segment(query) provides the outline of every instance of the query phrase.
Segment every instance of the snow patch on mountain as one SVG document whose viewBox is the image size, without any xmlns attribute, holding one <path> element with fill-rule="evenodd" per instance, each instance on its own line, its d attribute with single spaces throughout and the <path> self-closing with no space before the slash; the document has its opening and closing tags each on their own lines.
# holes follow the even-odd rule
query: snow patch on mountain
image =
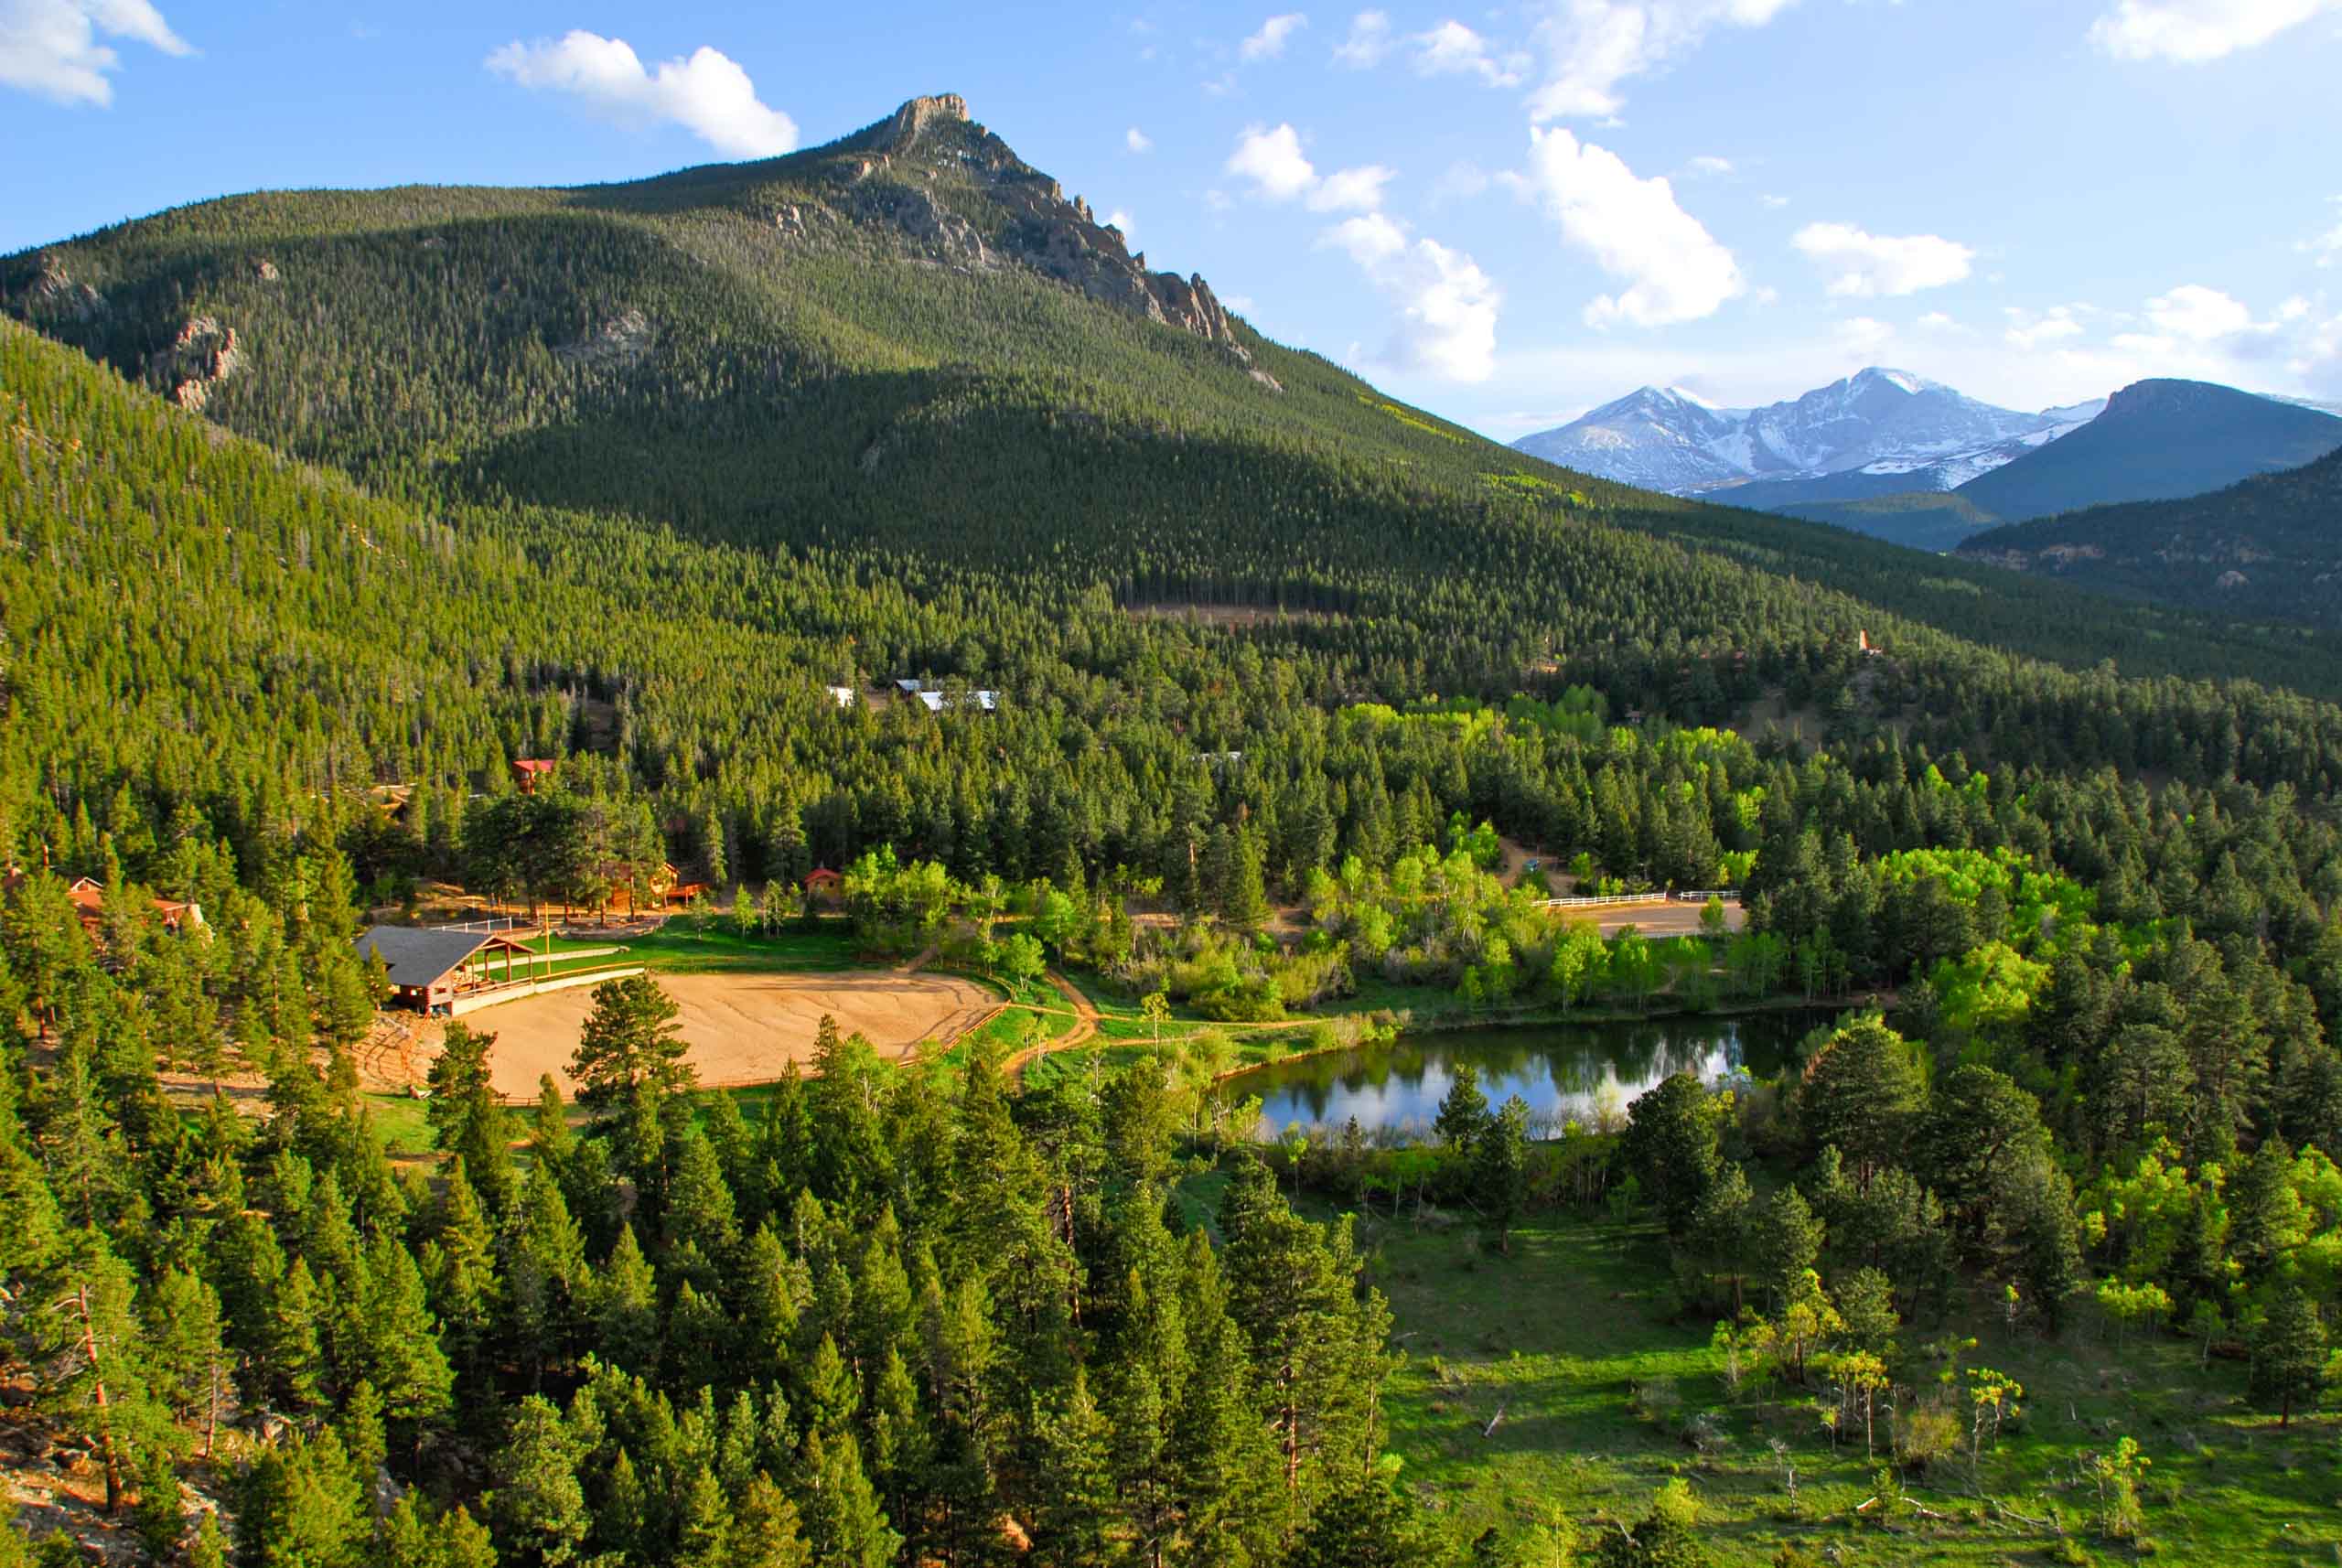
<svg viewBox="0 0 2342 1568">
<path fill-rule="evenodd" d="M 1619 481 L 1681 495 L 1720 490 L 1752 481 L 1791 482 L 1853 474 L 1909 476 L 1908 489 L 1949 489 L 2078 427 L 2104 408 L 2103 401 L 2028 413 L 1993 407 L 1908 371 L 1874 367 L 1801 396 L 1752 410 L 1726 410 L 1679 387 L 1646 387 L 1562 427 L 1520 438 L 1513 446 L 1532 456 Z"/>
</svg>

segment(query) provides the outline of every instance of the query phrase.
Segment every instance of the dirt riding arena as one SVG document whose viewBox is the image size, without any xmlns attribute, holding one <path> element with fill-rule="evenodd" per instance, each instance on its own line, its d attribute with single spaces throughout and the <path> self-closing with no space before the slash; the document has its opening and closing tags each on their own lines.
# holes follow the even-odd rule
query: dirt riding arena
<svg viewBox="0 0 2342 1568">
<path fill-rule="evenodd" d="M 1559 910 L 1564 919 L 1595 923 L 1603 936 L 1608 939 L 1630 925 L 1645 938 L 1667 938 L 1700 934 L 1703 904 L 1656 900 L 1646 903 L 1587 906 Z M 1725 903 L 1724 908 L 1727 930 L 1737 933 L 1746 925 L 1746 912 L 1739 903 Z"/>
<path fill-rule="evenodd" d="M 702 1085 L 713 1087 L 767 1081 L 780 1076 L 792 1060 L 801 1067 L 810 1060 L 819 1019 L 833 1015 L 842 1033 L 865 1035 L 884 1058 L 908 1058 L 923 1040 L 949 1041 L 978 1022 L 998 1005 L 995 996 L 972 982 L 951 974 L 877 972 L 668 974 L 654 977 L 680 1005 L 678 1023 Z M 462 1020 L 472 1028 L 497 1036 L 491 1059 L 495 1090 L 508 1097 L 534 1099 L 541 1075 L 551 1072 L 565 1097 L 575 1091 L 566 1069 L 592 1005 L 591 988 L 580 986 L 481 1010 Z"/>
</svg>

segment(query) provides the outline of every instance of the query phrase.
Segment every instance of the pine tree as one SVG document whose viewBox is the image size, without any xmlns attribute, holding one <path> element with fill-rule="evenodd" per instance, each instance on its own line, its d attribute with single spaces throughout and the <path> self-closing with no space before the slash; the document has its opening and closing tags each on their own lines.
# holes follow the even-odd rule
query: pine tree
<svg viewBox="0 0 2342 1568">
<path fill-rule="evenodd" d="M 2329 1339 L 2315 1304 L 2298 1288 L 2289 1285 L 2279 1290 L 2251 1339 L 2251 1387 L 2253 1397 L 2265 1407 L 2272 1403 L 2280 1410 L 2281 1426 L 2288 1426 L 2296 1403 L 2312 1412 L 2316 1408 L 2326 1377 Z"/>
<path fill-rule="evenodd" d="M 787 1495 L 767 1476 L 759 1474 L 748 1484 L 741 1498 L 729 1536 L 732 1568 L 812 1568 L 813 1557 L 801 1531 L 799 1510 Z"/>
<path fill-rule="evenodd" d="M 1425 1538 L 1408 1499 L 1378 1476 L 1341 1487 L 1322 1500 L 1285 1561 L 1290 1568 L 1420 1568 L 1438 1563 L 1445 1554 Z"/>
<path fill-rule="evenodd" d="M 483 1498 L 500 1552 L 508 1562 L 557 1568 L 578 1558 L 592 1522 L 577 1470 L 583 1455 L 557 1409 L 540 1395 L 528 1395 L 519 1403 L 502 1445 L 494 1453 L 494 1485 Z"/>
<path fill-rule="evenodd" d="M 1109 1432 L 1089 1391 L 1085 1374 L 1077 1368 L 1072 1383 L 1056 1410 L 1036 1409 L 1033 1419 L 1037 1456 L 1032 1512 L 1032 1559 L 1045 1568 L 1090 1568 L 1105 1561 L 1112 1525 L 1118 1511 L 1108 1458 Z"/>
<path fill-rule="evenodd" d="M 1638 1098 L 1628 1107 L 1629 1122 L 1621 1150 L 1648 1199 L 1657 1208 L 1671 1237 L 1684 1234 L 1715 1176 L 1721 1161 L 1714 1102 L 1694 1077 L 1676 1072 Z"/>
<path fill-rule="evenodd" d="M 1486 1120 L 1472 1144 L 1471 1181 L 1474 1197 L 1483 1225 L 1493 1234 L 1499 1251 L 1509 1255 L 1510 1231 L 1526 1201 L 1528 1184 L 1527 1105 L 1516 1096 L 1509 1097 L 1497 1114 Z"/>
<path fill-rule="evenodd" d="M 268 1307 L 266 1356 L 272 1395 L 297 1415 L 321 1409 L 327 1398 L 324 1386 L 325 1359 L 318 1332 L 321 1314 L 316 1283 L 306 1259 L 295 1258 Z"/>
<path fill-rule="evenodd" d="M 687 1090 L 695 1085 L 695 1072 L 683 1058 L 687 1047 L 675 1024 L 680 1010 L 671 996 L 649 975 L 602 982 L 593 992 L 593 1004 L 570 1066 L 570 1077 L 579 1085 L 578 1101 L 603 1117 L 628 1104 L 639 1087 L 649 1087 L 657 1097 Z"/>
<path fill-rule="evenodd" d="M 495 1045 L 496 1035 L 476 1032 L 458 1020 L 446 1026 L 440 1054 L 429 1069 L 430 1096 L 424 1107 L 434 1143 L 448 1160 L 461 1159 L 468 1180 L 489 1214 L 502 1215 L 511 1199 L 514 1178 L 504 1111 L 493 1087 L 489 1058 Z"/>
<path fill-rule="evenodd" d="M 1489 1116 L 1488 1101 L 1479 1082 L 1477 1069 L 1467 1062 L 1456 1062 L 1451 1069 L 1451 1086 L 1440 1103 L 1434 1128 L 1444 1146 L 1455 1152 L 1470 1150 L 1478 1138 Z"/>
<path fill-rule="evenodd" d="M 675 1552 L 671 1560 L 680 1568 L 727 1568 L 735 1561 L 733 1544 L 734 1520 L 721 1483 L 714 1473 L 702 1468 L 687 1480 Z"/>
<path fill-rule="evenodd" d="M 660 1340 L 655 1273 L 640 1251 L 630 1226 L 622 1227 L 616 1246 L 603 1268 L 596 1288 L 596 1348 L 613 1365 L 628 1371 L 643 1372 L 655 1366 Z"/>
<path fill-rule="evenodd" d="M 807 1497 L 804 1511 L 805 1535 L 815 1561 L 829 1568 L 886 1568 L 900 1546 L 901 1537 L 890 1527 L 863 1468 L 859 1446 L 851 1431 L 830 1432 L 818 1425 L 806 1436 L 800 1469 Z"/>
<path fill-rule="evenodd" d="M 364 1487 L 331 1426 L 307 1439 L 296 1434 L 262 1450 L 243 1475 L 236 1515 L 241 1554 L 261 1564 L 306 1568 L 360 1568 L 371 1521 Z"/>
</svg>

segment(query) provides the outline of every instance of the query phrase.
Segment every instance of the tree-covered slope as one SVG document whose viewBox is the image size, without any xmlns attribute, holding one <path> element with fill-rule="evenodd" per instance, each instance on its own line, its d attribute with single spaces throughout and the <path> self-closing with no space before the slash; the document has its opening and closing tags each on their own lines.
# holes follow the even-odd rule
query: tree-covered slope
<svg viewBox="0 0 2342 1568">
<path fill-rule="evenodd" d="M 1995 521 L 1967 499 L 1945 492 L 1904 490 L 1855 499 L 1787 504 L 1778 508 L 1783 514 L 1831 524 L 1911 548 L 1935 553 L 1950 551 L 1969 536 L 1993 526 Z"/>
<path fill-rule="evenodd" d="M 540 505 L 759 548 L 885 549 L 938 565 L 1046 569 L 1065 593 L 1101 585 L 1123 603 L 1209 600 L 1443 625 L 1423 673 L 1443 688 L 1510 683 L 1525 664 L 1622 637 L 1732 651 L 1876 618 L 1872 610 L 1809 609 L 1796 593 L 1679 555 L 1649 555 L 1602 521 L 1667 533 L 1699 555 L 1747 556 L 1735 516 L 1555 469 L 1394 402 L 1322 360 L 1270 343 L 1220 308 L 1204 281 L 1155 273 L 950 99 L 919 100 L 854 137 L 777 160 L 698 168 L 625 185 L 561 190 L 405 189 L 264 193 L 196 205 L 0 262 L 0 306 L 209 418 L 423 509 Z M 2006 614 L 1900 555 L 1776 543 L 1756 564 L 1793 553 L 1799 574 L 1916 618 L 2079 668 L 2111 653 L 2136 673 L 2241 675 L 2342 691 L 2342 666 L 2290 644 L 2072 596 Z"/>
<path fill-rule="evenodd" d="M 1961 549 L 1976 559 L 2113 592 L 2247 617 L 2278 617 L 2330 628 L 2342 626 L 2342 451 L 2297 468 L 2252 478 L 2214 493 L 2181 499 L 2100 508 L 1995 529 L 1971 538 Z"/>
</svg>

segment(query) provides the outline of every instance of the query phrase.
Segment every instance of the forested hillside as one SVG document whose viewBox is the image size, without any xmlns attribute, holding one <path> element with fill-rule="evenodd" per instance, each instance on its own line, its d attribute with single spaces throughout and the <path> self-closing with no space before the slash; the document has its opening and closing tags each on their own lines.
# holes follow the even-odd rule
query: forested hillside
<svg viewBox="0 0 2342 1568">
<path fill-rule="evenodd" d="M 2333 454 L 2301 467 L 2246 480 L 2219 491 L 2176 500 L 2098 508 L 1979 532 L 1961 547 L 1971 558 L 2114 593 L 2241 617 L 2285 619 L 2330 629 L 2342 624 L 2342 454 Z"/>
<path fill-rule="evenodd" d="M 1198 281 L 1153 273 L 948 100 L 927 100 L 829 149 L 591 191 L 302 193 L 210 202 L 6 263 L 0 405 L 0 1431 L 91 1495 L 43 1516 L 159 1563 L 341 1568 L 1512 1565 L 1994 1562 L 2180 1545 L 2165 1561 L 2280 1563 L 2329 1548 L 2320 1407 L 2342 1250 L 2341 664 L 2326 634 L 2121 600 L 1783 519 L 1649 498 L 1520 458 L 1251 333 Z M 410 1099 L 363 1075 L 390 980 L 350 940 L 447 880 L 535 908 L 634 903 L 656 868 L 706 886 L 667 948 L 691 964 L 952 966 L 1019 1025 L 892 1060 L 825 1026 L 801 1078 L 703 1091 L 661 970 L 606 981 L 577 1034 L 574 1097 L 508 1108 L 492 1085 L 497 1012 L 443 1026 Z M 1260 1127 L 1230 1066 L 1430 1022 L 1579 1021 L 1747 1007 L 1829 1011 L 1775 1071 L 1666 1075 L 1630 1105 L 1548 1128 L 1457 1088 L 1430 1135 Z M 2084 1337 L 2115 1359 L 2091 1400 L 2152 1365 L 2169 1402 L 2033 1418 L 2007 1357 L 2066 1362 Z M 1672 940 L 1580 923 L 1540 891 L 1722 889 Z M 1510 1379 L 1534 1381 L 1470 1415 L 1461 1462 L 1426 1435 Z M 75 1552 L 0 1523 L 0 1566 Z M 1607 1302 L 1651 1353 L 1578 1340 Z M 1456 1328 L 1473 1289 L 1506 1298 L 1502 1331 Z M 1572 1338 L 1550 1365 L 1507 1349 L 1522 1325 Z M 1559 1237 L 1600 1260 L 1534 1291 Z M 1633 1420 L 1597 1444 L 1564 1440 L 1589 1409 Z M 828 917 L 805 881 L 842 871 Z"/>
<path fill-rule="evenodd" d="M 922 100 L 843 142 L 764 163 L 710 166 L 625 186 L 549 191 L 425 188 L 255 195 L 201 204 L 0 262 L 0 306 L 214 420 L 419 508 L 532 505 L 640 521 L 727 543 L 912 552 L 931 564 L 1042 571 L 1069 594 L 1102 585 L 1122 603 L 1221 602 L 1442 623 L 1413 676 L 1432 690 L 1509 690 L 1527 662 L 1592 654 L 1623 614 L 1632 641 L 1725 654 L 1823 627 L 1841 636 L 1863 618 L 1677 556 L 1652 556 L 1590 523 L 1625 522 L 1831 586 L 1943 628 L 2081 670 L 2112 656 L 2127 673 L 2243 676 L 2342 695 L 2342 662 L 2328 647 L 2068 594 L 2002 603 L 1894 552 L 1797 533 L 1752 550 L 1733 515 L 1559 470 L 1391 402 L 1351 374 L 1262 338 L 1192 283 L 1143 270 L 1108 231 L 947 100 Z"/>
</svg>

